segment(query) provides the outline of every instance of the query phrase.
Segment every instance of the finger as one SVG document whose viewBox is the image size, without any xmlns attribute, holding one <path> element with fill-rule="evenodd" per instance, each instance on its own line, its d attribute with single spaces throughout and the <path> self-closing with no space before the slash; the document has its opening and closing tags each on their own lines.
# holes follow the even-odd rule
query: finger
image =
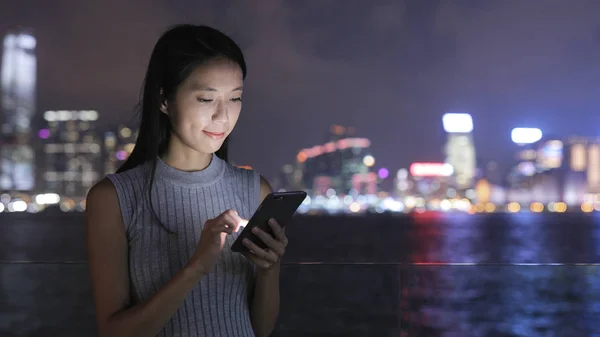
<svg viewBox="0 0 600 337">
<path fill-rule="evenodd" d="M 252 232 L 272 250 L 273 250 L 278 254 L 282 255 L 283 253 L 283 249 L 285 248 L 282 244 L 282 243 L 276 240 L 269 234 L 258 227 L 253 227 Z"/>
<path fill-rule="evenodd" d="M 262 268 L 266 269 L 270 268 L 273 264 L 267 261 L 260 258 L 254 254 L 252 253 L 244 253 L 243 255 L 251 261 L 256 265 Z"/>
<path fill-rule="evenodd" d="M 225 225 L 229 228 L 231 228 L 231 232 L 236 232 L 238 229 L 238 223 L 237 218 L 236 211 L 232 210 L 228 210 L 219 215 L 215 220 L 221 225 Z"/>
<path fill-rule="evenodd" d="M 213 226 L 211 229 L 214 233 L 221 233 L 223 232 L 228 234 L 232 234 L 234 227 L 228 222 L 220 222 Z"/>
<path fill-rule="evenodd" d="M 274 219 L 270 219 L 268 223 L 270 224 L 268 225 L 272 228 L 273 234 L 273 235 L 279 242 L 283 244 L 283 246 L 287 246 L 288 242 L 288 240 L 285 234 L 285 229 Z"/>
<path fill-rule="evenodd" d="M 259 247 L 248 239 L 243 239 L 243 243 L 253 254 L 261 259 L 265 260 L 269 262 L 274 263 L 278 262 L 279 258 L 277 254 L 272 251 L 267 251 Z"/>
<path fill-rule="evenodd" d="M 227 218 L 233 223 L 234 227 L 234 232 L 238 231 L 240 226 L 244 226 L 249 222 L 241 217 L 240 217 L 237 211 L 233 210 L 229 210 L 225 212 L 224 213 L 225 217 Z"/>
</svg>

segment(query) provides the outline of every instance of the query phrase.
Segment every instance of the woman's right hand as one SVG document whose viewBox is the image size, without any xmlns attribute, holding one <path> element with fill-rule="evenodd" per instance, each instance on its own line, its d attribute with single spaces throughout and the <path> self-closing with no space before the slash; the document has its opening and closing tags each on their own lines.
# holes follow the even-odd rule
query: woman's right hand
<svg viewBox="0 0 600 337">
<path fill-rule="evenodd" d="M 248 221 L 241 218 L 237 212 L 233 210 L 227 210 L 215 218 L 206 221 L 203 228 L 196 251 L 192 258 L 194 265 L 199 266 L 203 274 L 212 270 L 217 261 L 221 251 L 225 244 L 227 236 L 238 231 L 240 225 L 245 225 Z"/>
</svg>

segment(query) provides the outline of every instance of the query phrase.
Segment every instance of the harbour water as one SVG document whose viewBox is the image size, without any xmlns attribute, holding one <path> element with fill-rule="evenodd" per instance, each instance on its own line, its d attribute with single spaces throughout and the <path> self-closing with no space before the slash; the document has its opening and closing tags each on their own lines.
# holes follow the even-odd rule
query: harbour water
<svg viewBox="0 0 600 337">
<path fill-rule="evenodd" d="M 529 336 L 599 336 L 600 330 L 600 216 L 593 213 L 537 214 L 525 213 L 480 215 L 426 213 L 411 215 L 385 215 L 296 217 L 286 230 L 291 242 L 281 272 L 282 307 L 275 336 Z M 83 219 L 81 213 L 41 214 L 0 214 L 0 298 L 0 336 L 95 336 L 94 315 L 86 264 Z"/>
</svg>

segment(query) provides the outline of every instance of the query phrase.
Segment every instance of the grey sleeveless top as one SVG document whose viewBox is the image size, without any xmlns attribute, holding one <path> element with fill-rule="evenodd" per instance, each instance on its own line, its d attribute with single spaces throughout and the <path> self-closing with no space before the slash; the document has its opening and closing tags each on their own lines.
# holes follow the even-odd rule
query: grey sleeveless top
<svg viewBox="0 0 600 337">
<path fill-rule="evenodd" d="M 189 260 L 195 251 L 205 221 L 215 217 L 228 209 L 234 209 L 244 218 L 248 219 L 258 207 L 260 196 L 260 175 L 255 171 L 236 168 L 214 155 L 207 169 L 196 172 L 184 172 L 169 166 L 159 159 L 157 164 L 151 200 L 155 216 L 150 209 L 145 175 L 150 172 L 151 164 L 142 165 L 124 172 L 107 176 L 116 188 L 129 246 L 129 271 L 132 302 L 138 303 L 148 299 L 172 278 Z M 254 285 L 254 266 L 240 254 L 231 252 L 230 247 L 240 232 L 229 237 L 215 268 L 201 279 L 188 296 L 183 304 L 165 326 L 158 336 L 223 336 L 254 336 L 251 324 L 249 307 Z M 177 234 L 170 234 L 157 222 L 156 217 L 167 228 Z"/>
</svg>

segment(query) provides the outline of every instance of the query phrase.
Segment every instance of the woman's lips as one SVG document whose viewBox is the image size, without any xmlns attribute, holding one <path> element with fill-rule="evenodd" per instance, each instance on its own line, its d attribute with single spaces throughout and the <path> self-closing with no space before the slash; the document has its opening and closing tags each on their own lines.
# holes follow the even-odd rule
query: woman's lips
<svg viewBox="0 0 600 337">
<path fill-rule="evenodd" d="M 215 139 L 220 139 L 224 138 L 225 134 L 224 132 L 216 132 L 202 131 L 209 137 Z"/>
</svg>

